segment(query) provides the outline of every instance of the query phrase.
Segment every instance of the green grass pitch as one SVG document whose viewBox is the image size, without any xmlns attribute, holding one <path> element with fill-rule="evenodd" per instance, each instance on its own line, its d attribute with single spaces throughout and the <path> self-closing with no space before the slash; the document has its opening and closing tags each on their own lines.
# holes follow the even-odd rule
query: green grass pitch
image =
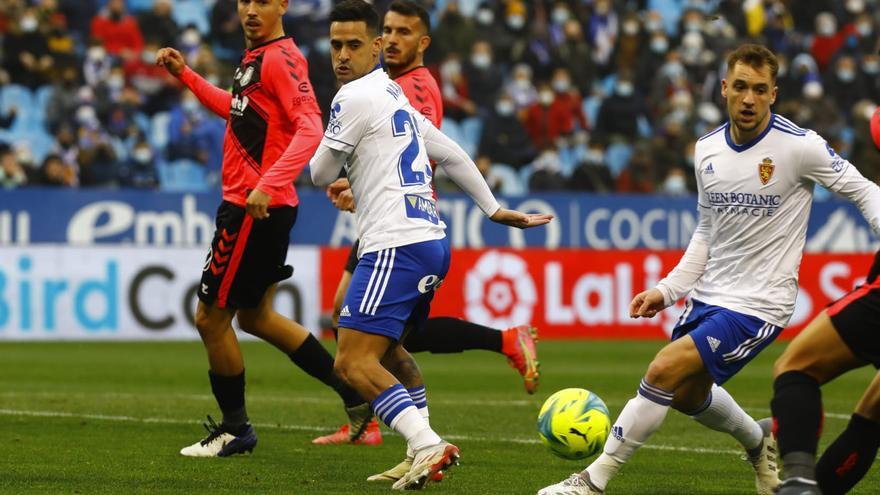
<svg viewBox="0 0 880 495">
<path fill-rule="evenodd" d="M 205 433 L 200 424 L 207 412 L 219 419 L 208 385 L 205 354 L 200 343 L 0 343 L 0 430 L 4 445 L 0 457 L 0 493 L 7 494 L 241 494 L 376 494 L 391 491 L 388 485 L 366 484 L 365 477 L 394 465 L 403 457 L 403 440 L 384 429 L 385 441 L 380 447 L 311 445 L 309 440 L 340 425 L 345 417 L 337 397 L 265 343 L 243 343 L 247 370 L 248 409 L 260 440 L 254 454 L 226 459 L 192 459 L 179 456 L 178 449 L 199 439 Z M 427 486 L 428 493 L 465 494 L 529 494 L 582 468 L 588 463 L 557 459 L 538 442 L 534 422 L 543 399 L 565 386 L 589 388 L 605 399 L 614 417 L 633 394 L 648 363 L 663 342 L 576 342 L 541 342 L 538 349 L 544 375 L 537 395 L 526 396 L 520 381 L 501 356 L 479 351 L 453 355 L 417 354 L 427 383 L 432 426 L 462 449 L 462 462 L 442 483 Z M 608 494 L 754 494 L 752 473 L 731 437 L 709 431 L 678 413 L 671 411 L 664 426 L 610 484 Z M 769 348 L 728 384 L 728 389 L 755 418 L 769 415 L 772 361 L 783 348 L 779 343 Z M 843 428 L 858 397 L 873 375 L 872 369 L 849 373 L 823 390 L 827 415 L 823 445 Z M 853 493 L 879 493 L 880 462 Z"/>
</svg>

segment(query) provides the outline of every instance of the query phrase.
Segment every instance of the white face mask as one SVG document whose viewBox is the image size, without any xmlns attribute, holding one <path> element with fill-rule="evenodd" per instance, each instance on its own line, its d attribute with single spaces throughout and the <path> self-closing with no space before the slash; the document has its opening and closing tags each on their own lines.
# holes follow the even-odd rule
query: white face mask
<svg viewBox="0 0 880 495">
<path fill-rule="evenodd" d="M 523 78 L 518 78 L 514 80 L 514 84 L 518 89 L 523 90 L 528 90 L 531 85 L 531 83 L 529 79 Z"/>
<path fill-rule="evenodd" d="M 836 24 L 832 21 L 822 21 L 818 23 L 817 29 L 817 33 L 822 36 L 831 36 L 835 34 L 836 30 Z"/>
<path fill-rule="evenodd" d="M 144 50 L 142 53 L 142 61 L 147 64 L 152 64 L 156 62 L 156 51 Z"/>
<path fill-rule="evenodd" d="M 488 54 L 484 53 L 477 53 L 471 56 L 471 62 L 475 67 L 480 69 L 484 69 L 488 68 L 491 64 L 491 58 Z"/>
<path fill-rule="evenodd" d="M 568 92 L 571 86 L 571 82 L 567 79 L 562 78 L 553 80 L 552 86 L 556 92 L 561 93 Z"/>
<path fill-rule="evenodd" d="M 668 42 L 665 38 L 661 38 L 653 38 L 650 43 L 650 47 L 653 52 L 658 54 L 662 54 L 666 52 L 668 48 Z"/>
<path fill-rule="evenodd" d="M 880 73 L 880 61 L 865 61 L 862 66 L 863 71 L 868 74 L 873 75 Z"/>
<path fill-rule="evenodd" d="M 194 47 L 200 43 L 201 39 L 199 32 L 191 29 L 183 33 L 181 40 L 183 44 L 190 47 Z"/>
<path fill-rule="evenodd" d="M 481 9 L 476 12 L 475 18 L 478 23 L 482 25 L 491 25 L 494 21 L 494 14 L 492 10 L 488 9 Z"/>
<path fill-rule="evenodd" d="M 196 112 L 199 108 L 200 103 L 197 99 L 193 98 L 186 98 L 181 102 L 181 106 L 183 110 L 189 113 Z"/>
<path fill-rule="evenodd" d="M 498 115 L 506 117 L 511 116 L 514 112 L 515 108 L 514 103 L 509 100 L 500 100 L 496 105 L 496 111 Z"/>
<path fill-rule="evenodd" d="M 850 13 L 855 14 L 859 14 L 864 10 L 865 4 L 864 0 L 847 0 L 845 4 L 846 10 Z"/>
<path fill-rule="evenodd" d="M 823 88 L 820 82 L 814 81 L 810 81 L 804 85 L 803 90 L 804 96 L 810 99 L 816 99 L 820 98 L 823 94 Z"/>
<path fill-rule="evenodd" d="M 525 17 L 521 15 L 515 14 L 516 15 L 511 15 L 507 17 L 507 23 L 510 28 L 516 30 L 522 29 L 525 25 Z"/>
<path fill-rule="evenodd" d="M 549 106 L 554 101 L 554 95 L 552 91 L 542 90 L 539 96 L 539 102 L 545 106 Z"/>
<path fill-rule="evenodd" d="M 682 194 L 687 192 L 686 182 L 683 176 L 677 175 L 672 175 L 667 178 L 664 183 L 664 191 L 669 194 L 673 194 L 675 195 Z"/>
<path fill-rule="evenodd" d="M 632 95 L 634 90 L 633 83 L 629 81 L 619 81 L 616 87 L 616 92 L 619 96 L 624 97 L 628 97 Z"/>
<path fill-rule="evenodd" d="M 105 58 L 106 54 L 105 49 L 101 46 L 94 46 L 88 49 L 87 54 L 88 58 L 94 61 L 101 61 Z"/>
<path fill-rule="evenodd" d="M 27 16 L 20 19 L 20 26 L 23 32 L 32 32 L 36 30 L 38 26 L 38 21 L 35 17 L 31 16 Z"/>
<path fill-rule="evenodd" d="M 846 83 L 851 82 L 855 79 L 855 71 L 848 69 L 841 69 L 836 71 L 837 78 Z"/>
<path fill-rule="evenodd" d="M 628 21 L 623 24 L 623 30 L 624 34 L 631 36 L 638 34 L 639 30 L 639 26 L 638 22 Z"/>
<path fill-rule="evenodd" d="M 151 151 L 147 148 L 139 148 L 134 150 L 132 154 L 133 159 L 137 162 L 141 164 L 146 164 L 152 160 L 152 155 Z"/>
<path fill-rule="evenodd" d="M 658 19 L 649 19 L 646 23 L 646 28 L 649 32 L 653 32 L 660 31 L 663 27 L 662 21 Z"/>
<path fill-rule="evenodd" d="M 552 11 L 552 19 L 554 23 L 560 25 L 566 22 L 570 18 L 570 14 L 567 8 L 557 8 Z"/>
<path fill-rule="evenodd" d="M 857 24 L 856 29 L 860 36 L 867 37 L 871 35 L 873 31 L 873 25 L 869 22 L 861 22 Z"/>
<path fill-rule="evenodd" d="M 109 88 L 116 91 L 120 90 L 124 87 L 125 83 L 124 77 L 120 75 L 111 75 L 107 80 L 107 84 Z"/>
</svg>

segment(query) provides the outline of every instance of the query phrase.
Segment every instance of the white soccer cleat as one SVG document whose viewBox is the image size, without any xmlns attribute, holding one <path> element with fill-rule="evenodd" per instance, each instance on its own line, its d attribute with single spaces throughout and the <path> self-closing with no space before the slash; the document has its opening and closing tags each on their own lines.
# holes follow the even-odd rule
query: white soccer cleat
<svg viewBox="0 0 880 495">
<path fill-rule="evenodd" d="M 403 461 L 386 471 L 368 477 L 366 481 L 375 482 L 395 482 L 404 477 L 410 470 L 413 463 L 413 459 L 407 456 Z"/>
<path fill-rule="evenodd" d="M 258 441 L 253 428 L 250 424 L 241 435 L 236 436 L 224 430 L 221 425 L 216 424 L 212 418 L 208 416 L 209 423 L 204 425 L 209 434 L 206 438 L 180 450 L 181 455 L 192 457 L 225 457 L 252 451 Z"/>
<path fill-rule="evenodd" d="M 392 485 L 393 490 L 420 490 L 430 481 L 436 480 L 436 475 L 441 472 L 450 469 L 453 465 L 457 465 L 460 457 L 460 448 L 446 442 L 442 442 L 438 444 L 423 448 L 416 452 L 412 467 L 406 474 Z"/>
<path fill-rule="evenodd" d="M 780 482 L 778 474 L 777 455 L 778 450 L 777 445 L 777 441 L 772 432 L 772 418 L 765 418 L 758 421 L 764 433 L 760 455 L 755 459 L 749 459 L 756 473 L 756 489 L 758 495 L 774 495 Z"/>
<path fill-rule="evenodd" d="M 536 495 L 604 495 L 604 491 L 594 489 L 580 473 L 574 473 L 569 478 L 558 483 L 544 488 L 539 491 Z"/>
</svg>

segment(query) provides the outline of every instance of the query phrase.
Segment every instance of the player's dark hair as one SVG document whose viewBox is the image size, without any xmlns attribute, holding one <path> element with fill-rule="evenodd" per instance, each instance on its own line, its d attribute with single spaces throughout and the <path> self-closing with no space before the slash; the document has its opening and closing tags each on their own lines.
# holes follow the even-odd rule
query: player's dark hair
<svg viewBox="0 0 880 495">
<path fill-rule="evenodd" d="M 373 6 L 363 0 L 343 0 L 334 7 L 330 14 L 329 19 L 330 23 L 337 22 L 365 22 L 367 27 L 367 31 L 373 34 L 378 34 L 379 18 L 378 14 Z"/>
<path fill-rule="evenodd" d="M 394 12 L 406 17 L 419 17 L 426 34 L 430 34 L 430 17 L 428 11 L 420 4 L 412 0 L 394 0 L 388 7 L 388 12 Z"/>
<path fill-rule="evenodd" d="M 732 71 L 736 63 L 740 62 L 749 66 L 755 69 L 760 69 L 765 66 L 769 67 L 772 80 L 776 81 L 779 67 L 778 60 L 772 51 L 761 45 L 755 44 L 743 44 L 727 56 L 727 64 L 728 72 Z"/>
</svg>

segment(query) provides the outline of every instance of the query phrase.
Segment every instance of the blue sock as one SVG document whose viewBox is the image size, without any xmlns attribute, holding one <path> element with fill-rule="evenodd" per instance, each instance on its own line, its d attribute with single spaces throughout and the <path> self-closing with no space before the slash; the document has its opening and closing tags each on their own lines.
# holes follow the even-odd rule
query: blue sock
<svg viewBox="0 0 880 495">
<path fill-rule="evenodd" d="M 373 411 L 384 423 L 390 427 L 393 420 L 406 408 L 414 405 L 412 398 L 405 388 L 400 384 L 396 384 L 381 392 L 371 404 Z"/>
</svg>

